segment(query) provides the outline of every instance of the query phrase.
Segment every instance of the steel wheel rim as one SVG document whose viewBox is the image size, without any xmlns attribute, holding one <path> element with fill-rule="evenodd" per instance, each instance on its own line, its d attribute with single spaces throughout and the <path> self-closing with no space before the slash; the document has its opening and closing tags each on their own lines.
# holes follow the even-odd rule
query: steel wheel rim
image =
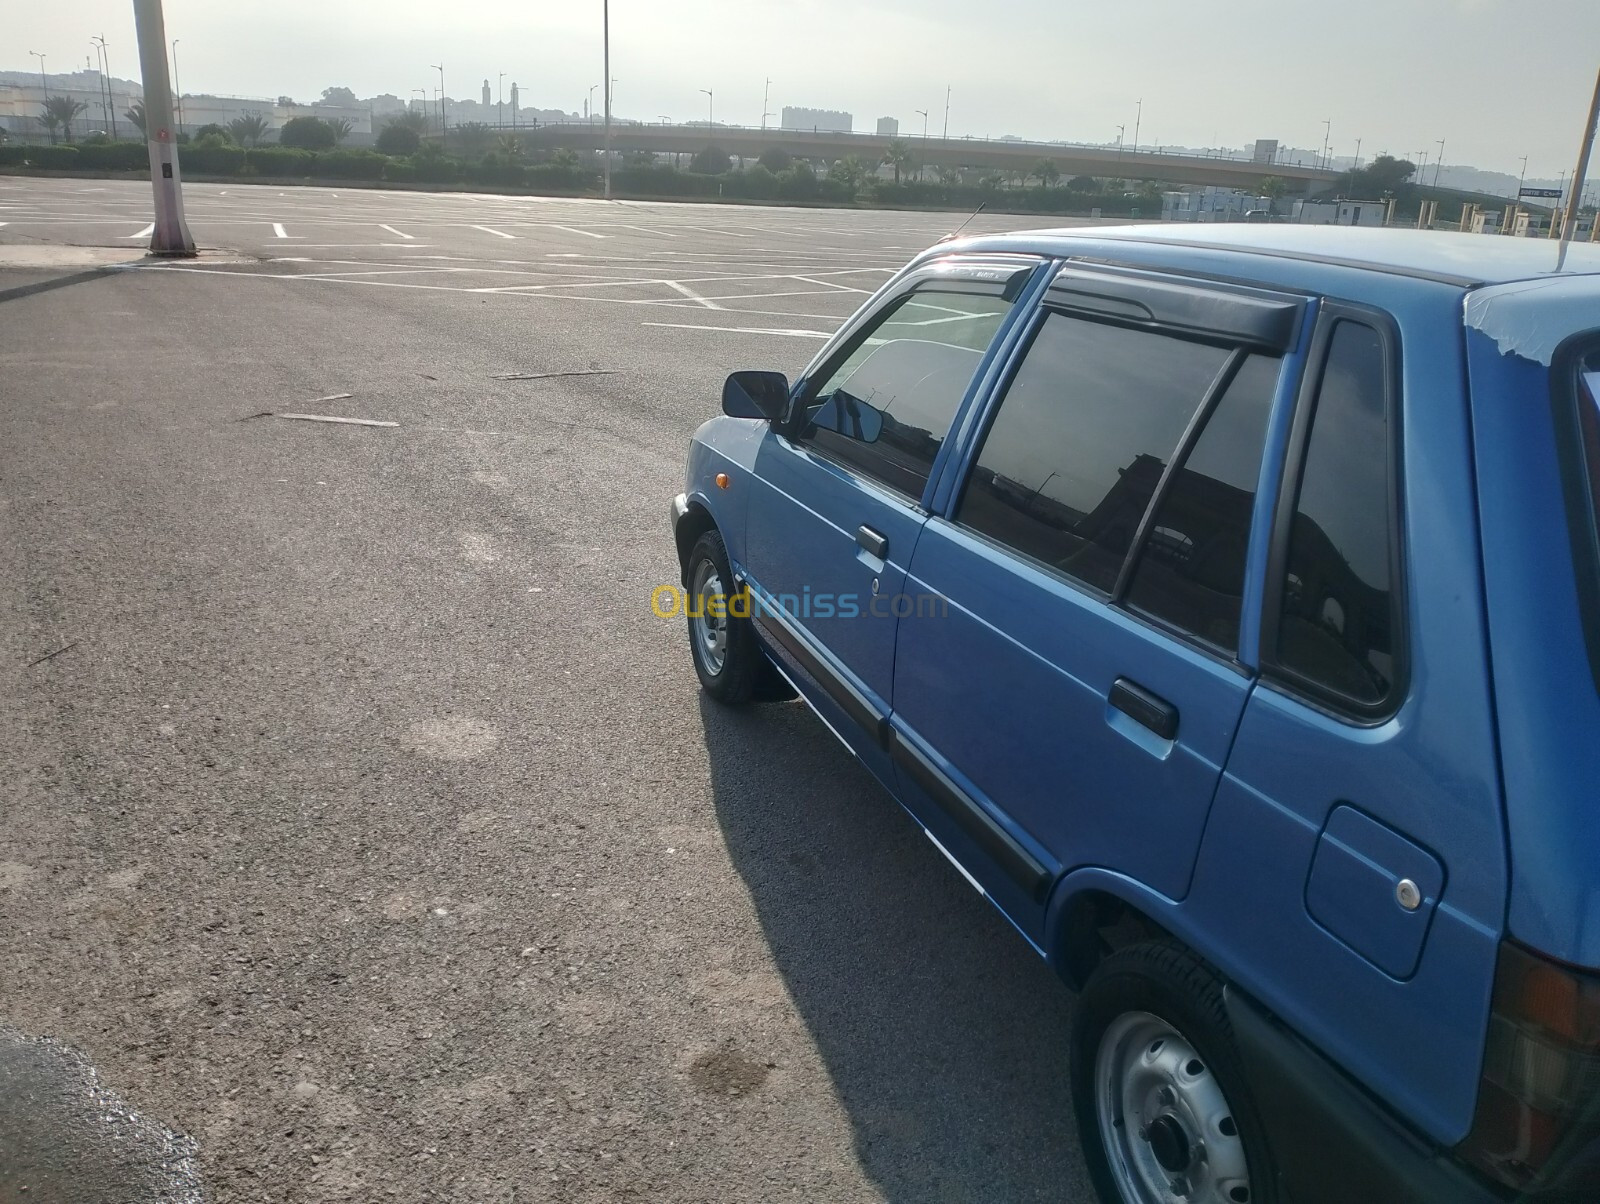
<svg viewBox="0 0 1600 1204">
<path fill-rule="evenodd" d="M 1094 1104 L 1113 1179 L 1127 1204 L 1248 1204 L 1253 1199 L 1244 1149 L 1232 1111 L 1214 1075 L 1189 1042 L 1168 1022 L 1146 1012 L 1130 1012 L 1118 1017 L 1103 1034 L 1096 1057 Z"/>
<path fill-rule="evenodd" d="M 707 672 L 714 677 L 721 673 L 726 661 L 728 638 L 727 598 L 716 565 L 708 559 L 698 562 L 693 578 L 691 604 L 693 609 L 690 621 L 692 643 L 696 654 Z M 723 602 L 721 615 L 712 615 L 707 604 L 710 599 L 720 597 Z"/>
</svg>

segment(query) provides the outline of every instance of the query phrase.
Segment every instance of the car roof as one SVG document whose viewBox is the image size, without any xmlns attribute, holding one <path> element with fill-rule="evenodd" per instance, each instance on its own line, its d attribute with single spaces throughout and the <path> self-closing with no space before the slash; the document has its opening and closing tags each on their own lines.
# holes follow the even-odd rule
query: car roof
<svg viewBox="0 0 1600 1204">
<path fill-rule="evenodd" d="M 1022 252 L 1066 256 L 1083 255 L 1085 241 L 1137 242 L 1340 264 L 1470 287 L 1552 276 L 1558 259 L 1558 242 L 1549 239 L 1434 231 L 1326 225 L 1302 225 L 1155 223 L 1123 226 L 1093 226 L 1027 231 L 961 240 L 960 250 Z M 1600 244 L 1569 243 L 1561 275 L 1600 274 Z"/>
</svg>

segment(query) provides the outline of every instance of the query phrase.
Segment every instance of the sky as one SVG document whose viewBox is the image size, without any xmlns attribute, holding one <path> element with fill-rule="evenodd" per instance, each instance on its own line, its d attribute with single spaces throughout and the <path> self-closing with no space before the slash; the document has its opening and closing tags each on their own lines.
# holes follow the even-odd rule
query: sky
<svg viewBox="0 0 1600 1204">
<path fill-rule="evenodd" d="M 949 88 L 949 134 L 1111 143 L 1120 124 L 1140 145 L 1239 146 L 1267 137 L 1300 148 L 1320 148 L 1328 121 L 1333 153 L 1412 155 L 1445 139 L 1444 161 L 1519 174 L 1526 154 L 1530 179 L 1570 171 L 1600 59 L 1600 2 L 1585 0 L 1344 0 L 1336 6 L 1295 0 L 1144 0 L 1137 4 L 1070 0 L 728 0 L 610 0 L 611 58 L 616 113 L 635 119 L 706 120 L 709 88 L 716 121 L 759 125 L 767 78 L 773 123 L 784 104 L 852 111 L 858 131 L 894 115 L 908 134 L 943 130 Z M 483 78 L 519 82 L 526 105 L 574 111 L 603 76 L 601 0 L 432 0 L 165 0 L 167 37 L 178 38 L 182 89 L 309 100 L 335 84 L 367 96 L 436 86 L 442 62 L 450 95 L 478 97 Z M 113 74 L 138 77 L 130 0 L 59 0 L 10 7 L 0 69 L 35 67 L 28 50 L 45 52 L 51 72 L 83 65 L 94 33 L 108 38 Z"/>
</svg>

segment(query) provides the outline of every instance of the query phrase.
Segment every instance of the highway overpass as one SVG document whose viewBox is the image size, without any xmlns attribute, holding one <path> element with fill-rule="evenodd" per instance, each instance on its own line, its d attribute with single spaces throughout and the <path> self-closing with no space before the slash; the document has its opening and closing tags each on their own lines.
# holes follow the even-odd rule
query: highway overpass
<svg viewBox="0 0 1600 1204">
<path fill-rule="evenodd" d="M 1277 175 L 1293 193 L 1313 193 L 1330 188 L 1341 173 L 1318 168 L 1191 155 L 1006 140 L 901 136 L 916 159 L 930 165 L 1029 174 L 1042 158 L 1055 163 L 1065 180 L 1080 175 L 1192 185 L 1213 185 L 1255 192 L 1264 178 Z M 698 124 L 612 123 L 612 149 L 619 154 L 634 151 L 693 154 L 713 144 L 732 155 L 752 160 L 769 148 L 778 148 L 797 158 L 827 162 L 854 155 L 869 163 L 879 163 L 893 138 L 877 134 L 817 132 Z M 554 123 L 520 131 L 530 149 L 599 150 L 603 144 L 603 124 L 595 123 Z"/>
</svg>

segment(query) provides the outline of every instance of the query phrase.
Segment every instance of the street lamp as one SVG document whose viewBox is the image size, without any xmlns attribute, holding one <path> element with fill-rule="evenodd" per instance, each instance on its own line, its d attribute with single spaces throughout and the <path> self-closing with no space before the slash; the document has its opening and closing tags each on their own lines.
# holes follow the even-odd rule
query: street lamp
<svg viewBox="0 0 1600 1204">
<path fill-rule="evenodd" d="M 1441 139 L 1436 141 L 1439 148 L 1439 154 L 1436 162 L 1434 186 L 1437 189 L 1439 185 L 1439 175 L 1442 168 L 1442 162 L 1445 145 L 1445 140 Z"/>
<path fill-rule="evenodd" d="M 714 122 L 714 91 L 711 89 L 700 89 L 698 90 L 708 96 L 708 139 L 711 135 L 712 129 Z"/>
<path fill-rule="evenodd" d="M 1331 136 L 1331 119 L 1327 119 L 1323 121 L 1325 128 L 1325 137 L 1320 166 L 1326 169 L 1328 162 L 1328 158 Z"/>
<path fill-rule="evenodd" d="M 118 139 L 114 93 L 112 89 L 109 67 L 108 44 L 102 34 L 90 39 L 92 44 L 96 45 L 101 64 L 101 71 L 103 80 L 107 118 L 110 125 L 113 139 Z"/>
<path fill-rule="evenodd" d="M 592 107 L 592 102 L 593 92 L 601 85 L 591 85 L 586 98 L 585 107 L 586 117 L 592 125 L 594 115 Z"/>
<path fill-rule="evenodd" d="M 45 73 L 45 54 L 39 52 L 35 52 L 30 50 L 29 54 L 38 58 L 40 63 L 41 83 L 42 91 L 46 100 L 48 100 L 48 86 Z"/>
<path fill-rule="evenodd" d="M 1123 150 L 1123 142 L 1125 130 L 1125 125 L 1117 125 L 1118 137 L 1117 141 L 1118 155 L 1119 160 L 1121 159 Z"/>
<path fill-rule="evenodd" d="M 1135 136 L 1133 146 L 1133 151 L 1137 153 L 1139 145 L 1139 133 L 1142 120 L 1142 98 L 1137 101 L 1135 132 Z"/>
<path fill-rule="evenodd" d="M 431 67 L 439 72 L 441 80 L 439 89 L 440 99 L 439 107 L 441 130 L 441 151 L 447 147 L 447 118 L 445 82 L 444 69 L 442 64 L 431 65 Z"/>
<path fill-rule="evenodd" d="M 503 83 L 506 72 L 499 73 L 497 88 L 497 124 L 503 127 L 504 123 L 503 100 Z"/>
<path fill-rule="evenodd" d="M 947 140 L 949 136 L 948 129 L 951 87 L 947 85 L 947 92 L 944 113 L 944 125 L 942 137 Z"/>
<path fill-rule="evenodd" d="M 770 97 L 770 86 L 771 80 L 769 76 L 765 81 L 763 101 L 763 112 L 761 122 L 761 128 L 764 133 L 765 130 L 767 117 L 773 115 L 768 110 L 768 105 Z"/>
<path fill-rule="evenodd" d="M 918 178 L 919 182 L 923 180 L 923 173 L 926 154 L 925 144 L 928 132 L 928 123 L 929 115 L 927 110 L 914 110 L 914 112 L 924 117 L 924 127 L 922 137 L 924 148 L 918 166 Z"/>
<path fill-rule="evenodd" d="M 173 89 L 176 107 L 176 120 L 179 134 L 183 132 L 184 117 L 183 117 L 181 85 L 179 81 L 177 47 L 179 39 L 172 40 Z"/>
</svg>

